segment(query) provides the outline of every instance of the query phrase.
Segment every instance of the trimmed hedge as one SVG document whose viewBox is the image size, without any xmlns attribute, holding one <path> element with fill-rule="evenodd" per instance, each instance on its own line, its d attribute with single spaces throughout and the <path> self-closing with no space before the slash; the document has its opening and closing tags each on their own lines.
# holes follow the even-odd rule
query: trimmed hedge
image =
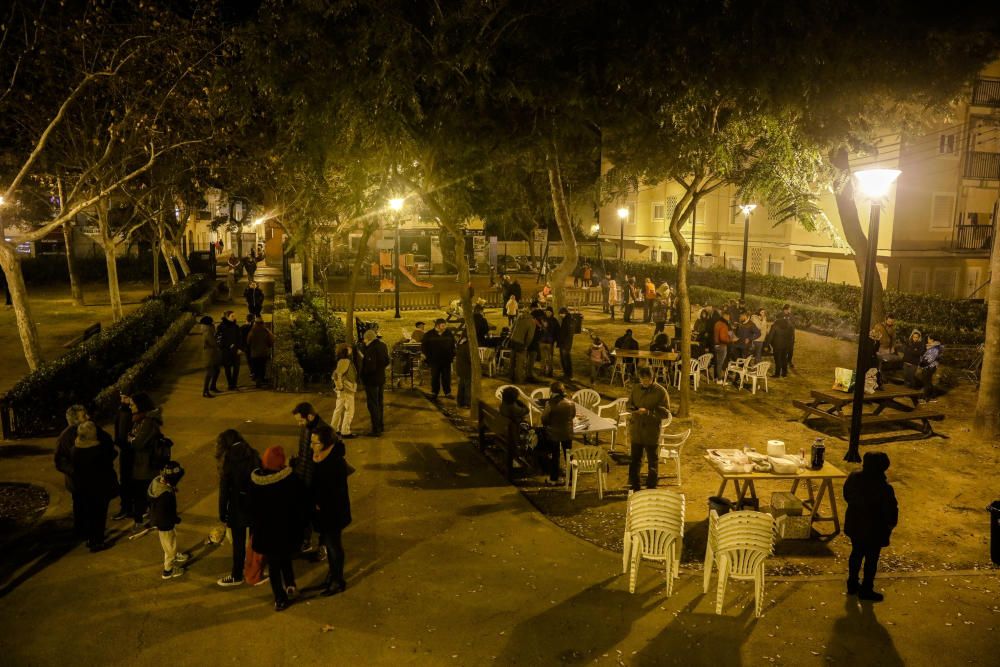
<svg viewBox="0 0 1000 667">
<path fill-rule="evenodd" d="M 329 310 L 324 299 L 307 290 L 301 295 L 296 295 L 288 300 L 292 313 L 292 329 L 295 353 L 306 375 L 330 378 L 335 364 L 334 351 L 337 345 L 347 340 L 344 323 L 342 319 Z"/>
<path fill-rule="evenodd" d="M 300 392 L 304 390 L 305 383 L 303 370 L 295 353 L 291 313 L 286 303 L 283 287 L 280 282 L 276 282 L 273 306 L 273 316 L 272 327 L 274 338 L 274 344 L 272 360 L 272 375 L 275 390 L 285 392 Z"/>
<path fill-rule="evenodd" d="M 113 384 L 152 347 L 193 299 L 207 289 L 207 280 L 203 274 L 194 274 L 155 297 L 149 297 L 135 310 L 97 335 L 74 347 L 60 358 L 45 363 L 22 379 L 0 398 L 0 402 L 11 414 L 11 430 L 19 435 L 38 435 L 60 429 L 64 422 L 64 413 L 68 406 L 78 403 L 93 408 L 93 401 L 104 388 Z"/>
<path fill-rule="evenodd" d="M 900 322 L 899 328 L 914 328 L 939 334 L 946 343 L 976 344 L 983 341 L 987 307 L 985 303 L 927 295 L 912 294 L 886 290 L 883 295 L 887 312 L 894 314 Z M 746 290 L 748 297 L 793 304 L 800 313 L 817 309 L 824 312 L 815 314 L 819 321 L 828 321 L 834 312 L 842 322 L 829 330 L 856 328 L 860 314 L 861 289 L 857 286 L 826 283 L 798 278 L 765 275 L 748 272 Z M 689 267 L 688 282 L 690 288 L 700 287 L 726 291 L 725 299 L 739 297 L 732 292 L 739 287 L 741 272 L 733 269 Z M 677 266 L 647 262 L 627 262 L 621 263 L 621 272 L 676 284 Z M 619 273 L 619 260 L 607 261 L 609 270 Z"/>
</svg>

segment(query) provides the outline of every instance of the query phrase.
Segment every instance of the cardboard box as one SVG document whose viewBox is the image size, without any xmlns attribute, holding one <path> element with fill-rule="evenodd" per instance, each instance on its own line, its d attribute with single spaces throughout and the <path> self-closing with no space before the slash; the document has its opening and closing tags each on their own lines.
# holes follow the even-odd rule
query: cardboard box
<svg viewBox="0 0 1000 667">
<path fill-rule="evenodd" d="M 778 533 L 781 539 L 809 539 L 811 536 L 811 522 L 809 516 L 791 516 L 785 515 L 777 518 Z"/>
<path fill-rule="evenodd" d="M 772 492 L 770 503 L 775 517 L 784 516 L 801 516 L 803 513 L 803 503 L 798 497 L 789 492 Z"/>
</svg>

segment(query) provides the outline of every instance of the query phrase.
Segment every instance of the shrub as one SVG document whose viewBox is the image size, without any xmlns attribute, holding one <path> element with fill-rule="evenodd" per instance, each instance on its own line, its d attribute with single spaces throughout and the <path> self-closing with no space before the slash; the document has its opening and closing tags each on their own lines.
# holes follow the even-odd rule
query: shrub
<svg viewBox="0 0 1000 667">
<path fill-rule="evenodd" d="M 101 390 L 114 383 L 155 343 L 192 299 L 207 287 L 205 276 L 197 273 L 163 292 L 160 296 L 148 298 L 135 310 L 97 335 L 76 346 L 60 358 L 43 364 L 12 387 L 0 400 L 11 416 L 11 430 L 19 435 L 38 435 L 58 429 L 63 423 L 65 408 L 76 403 L 90 406 Z"/>
<path fill-rule="evenodd" d="M 292 311 L 292 333 L 294 340 L 294 349 L 305 374 L 327 378 L 331 375 L 335 364 L 334 351 L 337 345 L 347 340 L 346 332 L 343 320 L 329 309 L 325 299 L 310 291 L 306 291 L 301 295 L 296 295 L 288 301 Z"/>
<path fill-rule="evenodd" d="M 295 352 L 291 314 L 287 306 L 283 289 L 279 283 L 275 283 L 275 292 L 273 308 L 273 332 L 275 340 L 272 361 L 272 372 L 275 391 L 298 392 L 304 390 L 304 374 L 298 358 Z"/>
</svg>

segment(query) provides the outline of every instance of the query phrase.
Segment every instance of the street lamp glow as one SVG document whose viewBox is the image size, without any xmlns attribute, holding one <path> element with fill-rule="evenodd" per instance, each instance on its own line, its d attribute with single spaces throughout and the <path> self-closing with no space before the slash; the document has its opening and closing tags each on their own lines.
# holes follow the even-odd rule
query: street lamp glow
<svg viewBox="0 0 1000 667">
<path fill-rule="evenodd" d="M 617 214 L 620 219 L 623 220 L 627 219 L 629 215 L 629 209 L 624 207 L 617 209 Z"/>
<path fill-rule="evenodd" d="M 405 200 L 402 198 L 391 198 L 388 203 L 390 209 L 394 211 L 398 211 L 402 210 Z"/>
<path fill-rule="evenodd" d="M 750 215 L 756 207 L 758 205 L 751 203 L 747 203 L 749 204 L 744 204 L 739 206 L 744 215 Z"/>
<path fill-rule="evenodd" d="M 601 228 L 599 223 L 594 223 L 591 228 L 592 235 L 593 234 L 597 234 L 599 233 Z"/>
<path fill-rule="evenodd" d="M 877 200 L 884 198 L 892 185 L 897 179 L 901 172 L 895 169 L 869 169 L 857 171 L 854 175 L 856 179 L 860 192 L 867 198 Z"/>
<path fill-rule="evenodd" d="M 264 218 L 263 217 L 259 217 L 253 220 L 253 224 L 254 226 L 258 226 L 264 222 Z"/>
<path fill-rule="evenodd" d="M 2 196 L 0 196 L 0 206 L 4 205 L 5 203 L 5 198 Z"/>
</svg>

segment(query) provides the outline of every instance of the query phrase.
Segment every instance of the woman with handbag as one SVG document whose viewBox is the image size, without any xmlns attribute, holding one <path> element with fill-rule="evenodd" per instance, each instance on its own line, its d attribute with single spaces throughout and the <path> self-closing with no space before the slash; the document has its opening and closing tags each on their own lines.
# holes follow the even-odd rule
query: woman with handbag
<svg viewBox="0 0 1000 667">
<path fill-rule="evenodd" d="M 216 457 L 219 467 L 220 478 L 219 489 L 219 518 L 231 531 L 233 548 L 231 573 L 217 581 L 218 585 L 224 587 L 238 586 L 244 582 L 244 572 L 247 549 L 247 533 L 251 520 L 249 496 L 251 483 L 250 478 L 253 471 L 261 466 L 261 459 L 257 451 L 250 446 L 236 430 L 228 429 L 218 436 L 216 442 Z"/>
<path fill-rule="evenodd" d="M 354 436 L 351 432 L 351 424 L 354 416 L 355 398 L 357 389 L 358 373 L 353 361 L 353 351 L 351 345 L 343 344 L 338 348 L 336 365 L 333 374 L 333 380 L 337 398 L 335 407 L 330 423 L 333 429 L 343 438 L 353 438 Z"/>
<path fill-rule="evenodd" d="M 324 425 L 316 429 L 311 436 L 311 445 L 315 467 L 313 475 L 312 496 L 314 507 L 313 525 L 320 534 L 320 542 L 326 548 L 329 571 L 323 583 L 322 596 L 331 596 L 347 589 L 343 574 L 345 555 L 342 543 L 342 532 L 352 521 L 347 477 L 354 470 L 346 463 L 344 442 L 335 434 L 332 427 Z"/>
</svg>

